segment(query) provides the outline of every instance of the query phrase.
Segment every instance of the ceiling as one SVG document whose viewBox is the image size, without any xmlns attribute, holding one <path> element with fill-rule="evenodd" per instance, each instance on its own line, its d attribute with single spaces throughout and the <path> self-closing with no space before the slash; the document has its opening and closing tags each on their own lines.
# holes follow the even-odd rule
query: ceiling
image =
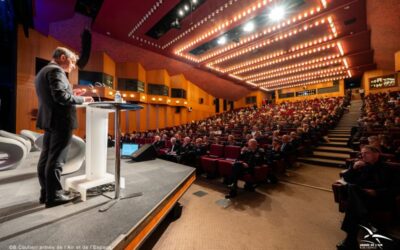
<svg viewBox="0 0 400 250">
<path fill-rule="evenodd" d="M 392 44 L 388 51 L 379 36 L 383 36 L 378 30 L 385 29 L 385 23 L 392 25 L 397 15 L 380 18 L 375 8 L 385 9 L 387 14 L 399 13 L 400 9 L 395 0 L 371 1 L 359 0 L 204 0 L 198 7 L 195 0 L 152 0 L 144 1 L 122 0 L 116 1 L 104 0 L 94 21 L 75 14 L 70 8 L 76 4 L 76 0 L 61 1 L 65 7 L 61 10 L 53 6 L 55 11 L 36 17 L 35 28 L 42 27 L 42 32 L 48 23 L 48 33 L 65 42 L 78 46 L 77 39 L 81 31 L 78 27 L 91 26 L 94 33 L 94 48 L 107 50 L 116 61 L 137 60 L 146 66 L 157 67 L 162 66 L 170 71 L 185 74 L 188 78 L 216 96 L 233 96 L 245 89 L 261 88 L 265 90 L 271 90 L 351 77 L 361 76 L 363 72 L 383 65 L 387 68 L 390 62 L 394 68 L 393 50 L 398 50 L 398 34 L 394 32 Z M 181 29 L 173 28 L 166 30 L 160 38 L 156 39 L 146 34 L 167 15 L 175 14 Z M 284 18 L 279 21 L 272 21 L 269 15 L 276 6 L 285 6 L 286 12 Z M 243 31 L 243 27 L 251 20 L 255 20 L 255 28 L 251 31 Z M 179 14 L 186 3 L 193 10 L 182 18 Z M 217 40 L 224 36 L 228 37 L 226 44 L 218 44 Z M 43 4 L 56 1 L 38 0 L 35 5 Z M 374 56 L 375 51 L 379 51 L 379 62 Z M 376 46 L 371 47 L 371 34 Z M 385 8 L 384 2 L 389 2 Z M 369 15 L 375 17 L 370 20 Z"/>
</svg>

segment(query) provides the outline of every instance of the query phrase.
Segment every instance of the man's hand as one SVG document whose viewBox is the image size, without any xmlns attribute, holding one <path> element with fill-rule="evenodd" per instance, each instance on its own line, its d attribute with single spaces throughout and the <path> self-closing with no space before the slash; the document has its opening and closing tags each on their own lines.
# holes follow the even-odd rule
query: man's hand
<svg viewBox="0 0 400 250">
<path fill-rule="evenodd" d="M 359 169 L 365 166 L 366 165 L 364 161 L 358 160 L 360 161 L 356 161 L 353 166 L 352 168 L 355 169 Z"/>
<path fill-rule="evenodd" d="M 78 88 L 77 89 L 73 89 L 73 94 L 76 96 L 80 96 L 86 93 L 86 89 L 82 89 Z"/>
<path fill-rule="evenodd" d="M 94 99 L 90 96 L 84 96 L 83 99 L 84 97 L 84 102 L 90 102 L 88 103 L 93 102 L 94 102 Z"/>
<path fill-rule="evenodd" d="M 369 195 L 374 197 L 378 194 L 377 193 L 375 190 L 371 189 L 364 189 L 365 192 Z"/>
</svg>

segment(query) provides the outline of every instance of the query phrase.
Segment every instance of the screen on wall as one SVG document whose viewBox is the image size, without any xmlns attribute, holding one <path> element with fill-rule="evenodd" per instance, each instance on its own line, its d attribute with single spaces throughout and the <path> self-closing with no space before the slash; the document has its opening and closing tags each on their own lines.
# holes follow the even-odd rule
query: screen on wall
<svg viewBox="0 0 400 250">
<path fill-rule="evenodd" d="M 396 77 L 396 75 L 395 74 L 392 74 L 388 75 L 379 77 L 371 78 L 369 80 L 370 88 L 372 89 L 381 88 L 385 88 L 397 86 Z"/>
</svg>

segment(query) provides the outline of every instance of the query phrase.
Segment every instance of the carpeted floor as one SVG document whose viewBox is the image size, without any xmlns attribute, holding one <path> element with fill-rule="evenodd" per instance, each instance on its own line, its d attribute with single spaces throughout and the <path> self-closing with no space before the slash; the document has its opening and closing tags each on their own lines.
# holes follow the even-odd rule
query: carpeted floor
<svg viewBox="0 0 400 250">
<path fill-rule="evenodd" d="M 341 220 L 343 215 L 339 213 L 331 192 L 286 182 L 275 185 L 264 185 L 255 192 L 241 192 L 237 198 L 231 203 L 223 198 L 226 190 L 222 184 L 200 178 L 181 199 L 180 203 L 184 206 L 181 218 L 169 224 L 165 223 L 160 228 L 146 243 L 142 248 L 147 249 L 246 249 L 282 249 L 311 250 L 336 249 L 335 246 L 345 235 L 340 229 Z M 316 169 L 311 166 L 303 166 L 296 170 L 296 174 L 286 178 L 305 184 L 327 188 L 337 177 L 340 169 L 330 168 L 324 168 Z M 193 194 L 198 191 L 203 191 L 208 194 L 200 197 Z M 317 182 L 318 176 L 322 179 Z"/>
</svg>

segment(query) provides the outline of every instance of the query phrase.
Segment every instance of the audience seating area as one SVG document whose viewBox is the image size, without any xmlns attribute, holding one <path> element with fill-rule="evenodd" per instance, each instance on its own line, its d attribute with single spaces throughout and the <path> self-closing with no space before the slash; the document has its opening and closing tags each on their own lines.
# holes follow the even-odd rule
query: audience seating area
<svg viewBox="0 0 400 250">
<path fill-rule="evenodd" d="M 350 153 L 350 158 L 346 160 L 347 167 L 351 168 L 355 162 L 361 159 L 360 150 L 365 145 L 369 145 L 379 149 L 381 158 L 398 178 L 400 183 L 400 92 L 385 93 L 372 94 L 364 98 L 362 110 L 360 111 L 361 115 L 358 121 L 358 126 L 352 129 L 352 136 L 349 145 L 355 150 Z M 376 212 L 370 215 L 371 221 L 376 225 L 386 225 L 400 222 L 400 190 L 395 190 L 397 193 L 393 209 Z M 341 178 L 332 184 L 332 189 L 334 193 L 334 200 L 338 205 L 339 212 L 345 213 L 347 205 L 347 183 Z M 348 171 L 344 170 L 339 177 L 342 177 L 343 172 Z"/>
<path fill-rule="evenodd" d="M 208 178 L 222 177 L 225 181 L 232 173 L 232 166 L 241 153 L 242 147 L 246 147 L 248 139 L 256 139 L 259 147 L 263 148 L 266 156 L 265 165 L 256 167 L 253 175 L 244 175 L 241 179 L 246 182 L 255 183 L 264 182 L 269 174 L 282 173 L 295 162 L 297 156 L 307 154 L 311 148 L 321 142 L 329 129 L 333 128 L 340 118 L 349 102 L 349 96 L 344 97 L 328 98 L 309 100 L 287 103 L 265 105 L 259 108 L 252 107 L 239 109 L 222 113 L 201 121 L 195 121 L 188 124 L 151 131 L 126 133 L 122 137 L 123 142 L 141 144 L 152 143 L 155 137 L 160 137 L 162 147 L 157 147 L 159 156 L 167 159 L 171 149 L 171 138 L 176 138 L 177 144 L 181 145 L 184 138 L 189 136 L 191 146 L 173 153 L 181 156 L 185 155 L 190 157 L 189 165 L 196 167 L 199 173 L 204 173 Z M 291 147 L 291 152 L 281 152 L 284 135 L 288 136 Z M 197 150 L 200 146 L 205 150 Z M 196 141 L 200 144 L 191 144 Z M 172 159 L 180 159 L 180 157 Z"/>
</svg>

